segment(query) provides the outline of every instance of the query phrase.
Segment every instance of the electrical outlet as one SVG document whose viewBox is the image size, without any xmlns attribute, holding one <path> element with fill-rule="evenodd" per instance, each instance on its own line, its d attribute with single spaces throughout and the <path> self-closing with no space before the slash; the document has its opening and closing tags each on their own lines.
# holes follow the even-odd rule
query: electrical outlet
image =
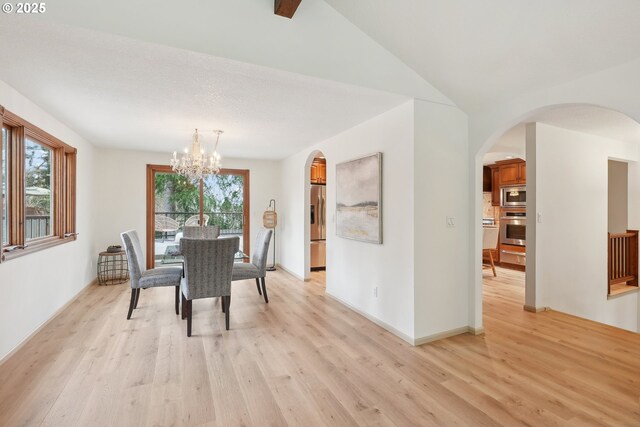
<svg viewBox="0 0 640 427">
<path fill-rule="evenodd" d="M 538 212 L 537 215 L 537 221 L 538 223 L 542 223 L 543 222 L 543 218 L 542 213 Z"/>
<path fill-rule="evenodd" d="M 446 224 L 447 228 L 455 228 L 455 217 L 451 217 L 447 216 L 446 219 Z"/>
<path fill-rule="evenodd" d="M 378 288 L 377 286 L 373 288 L 373 294 L 376 299 L 378 296 Z"/>
</svg>

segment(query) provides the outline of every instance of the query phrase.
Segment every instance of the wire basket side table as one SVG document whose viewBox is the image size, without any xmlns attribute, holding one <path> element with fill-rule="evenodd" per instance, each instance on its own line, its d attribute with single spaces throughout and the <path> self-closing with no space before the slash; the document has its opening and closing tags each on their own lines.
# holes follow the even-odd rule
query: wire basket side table
<svg viewBox="0 0 640 427">
<path fill-rule="evenodd" d="M 129 280 L 129 273 L 127 257 L 125 251 L 115 252 L 110 252 L 104 251 L 99 254 L 97 269 L 98 285 L 111 285 L 124 283 Z"/>
</svg>

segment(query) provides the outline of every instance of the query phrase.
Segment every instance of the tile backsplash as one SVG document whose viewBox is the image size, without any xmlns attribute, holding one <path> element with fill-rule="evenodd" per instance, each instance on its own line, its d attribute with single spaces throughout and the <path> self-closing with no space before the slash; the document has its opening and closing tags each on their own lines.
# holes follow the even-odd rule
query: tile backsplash
<svg viewBox="0 0 640 427">
<path fill-rule="evenodd" d="M 497 221 L 499 218 L 499 207 L 492 206 L 491 201 L 491 192 L 483 192 L 483 218 L 493 218 Z"/>
</svg>

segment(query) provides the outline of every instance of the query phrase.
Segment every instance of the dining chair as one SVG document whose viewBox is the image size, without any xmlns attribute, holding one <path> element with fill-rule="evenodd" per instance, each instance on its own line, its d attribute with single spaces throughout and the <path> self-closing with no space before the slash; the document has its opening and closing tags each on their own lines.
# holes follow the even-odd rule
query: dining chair
<svg viewBox="0 0 640 427">
<path fill-rule="evenodd" d="M 123 243 L 127 257 L 130 276 L 130 283 L 132 291 L 131 296 L 127 319 L 130 319 L 133 311 L 137 306 L 141 289 L 153 287 L 170 286 L 175 286 L 175 308 L 176 314 L 179 314 L 179 289 L 182 276 L 182 268 L 178 267 L 165 267 L 146 270 L 140 242 L 137 232 L 133 229 L 125 232 L 121 233 L 121 239 Z"/>
<path fill-rule="evenodd" d="M 183 226 L 183 238 L 195 238 L 214 239 L 219 237 L 220 233 L 220 227 L 216 225 L 210 226 Z"/>
<path fill-rule="evenodd" d="M 235 263 L 233 267 L 233 281 L 251 279 L 255 279 L 258 293 L 264 297 L 265 303 L 269 302 L 267 293 L 266 282 L 266 267 L 268 250 L 273 230 L 269 229 L 261 229 L 258 233 L 255 244 L 254 251 L 252 256 L 251 263 Z"/>
<path fill-rule="evenodd" d="M 234 255 L 239 245 L 239 237 L 220 239 L 182 238 L 181 243 L 181 252 L 184 257 L 184 277 L 181 282 L 182 304 L 183 308 L 182 317 L 187 319 L 187 336 L 191 337 L 192 323 L 192 300 L 216 297 L 221 297 L 225 320 L 226 330 L 229 330 L 232 273 L 234 261 Z"/>
<path fill-rule="evenodd" d="M 491 268 L 493 272 L 493 276 L 497 277 L 493 256 L 493 253 L 497 248 L 499 232 L 499 227 L 483 227 L 483 258 L 486 253 L 489 259 L 489 265 L 485 266 L 483 264 L 483 268 Z"/>
</svg>

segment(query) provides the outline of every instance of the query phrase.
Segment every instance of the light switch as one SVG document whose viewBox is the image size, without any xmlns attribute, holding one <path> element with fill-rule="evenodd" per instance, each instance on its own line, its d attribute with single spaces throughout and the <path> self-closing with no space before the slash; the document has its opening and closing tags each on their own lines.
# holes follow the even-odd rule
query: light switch
<svg viewBox="0 0 640 427">
<path fill-rule="evenodd" d="M 543 222 L 543 218 L 542 213 L 538 212 L 537 215 L 537 221 L 538 223 L 542 223 Z"/>
<path fill-rule="evenodd" d="M 455 217 L 446 217 L 446 224 L 447 228 L 455 228 Z"/>
</svg>

